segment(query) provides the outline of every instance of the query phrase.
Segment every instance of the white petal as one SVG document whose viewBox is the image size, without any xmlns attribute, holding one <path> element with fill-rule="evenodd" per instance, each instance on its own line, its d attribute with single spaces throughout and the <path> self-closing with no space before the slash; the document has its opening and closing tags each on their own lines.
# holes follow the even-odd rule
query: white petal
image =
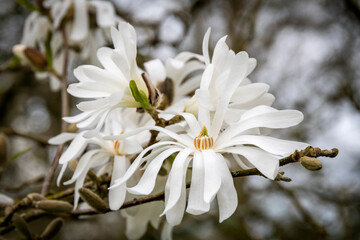
<svg viewBox="0 0 360 240">
<path fill-rule="evenodd" d="M 74 10 L 75 8 L 74 17 L 72 31 L 70 35 L 70 39 L 74 41 L 80 41 L 85 39 L 88 33 L 89 27 L 88 12 L 86 0 L 76 0 L 78 1 L 74 1 Z"/>
<path fill-rule="evenodd" d="M 82 172 L 78 179 L 76 181 L 74 189 L 74 209 L 76 209 L 77 208 L 80 196 L 78 190 L 82 187 L 88 171 L 83 171 L 85 172 Z"/>
<path fill-rule="evenodd" d="M 186 211 L 187 212 L 194 215 L 198 215 L 209 211 L 210 207 L 210 204 L 204 201 L 204 181 L 205 177 L 204 168 L 204 160 L 199 152 L 196 151 L 194 154 L 192 169 L 192 173 L 191 184 L 189 193 L 188 204 Z"/>
<path fill-rule="evenodd" d="M 80 159 L 76 167 L 76 169 L 71 179 L 65 182 L 64 185 L 72 184 L 74 182 L 78 179 L 81 174 L 85 171 L 87 172 L 88 171 L 85 169 L 89 169 L 91 164 L 89 163 L 92 161 L 95 154 L 99 153 L 99 151 L 100 150 L 96 149 L 85 153 Z"/>
<path fill-rule="evenodd" d="M 219 175 L 219 168 L 218 164 L 219 160 L 216 155 L 214 151 L 211 149 L 209 150 L 204 150 L 201 152 L 204 162 L 205 177 L 204 184 L 204 198 L 205 202 L 209 203 L 212 201 L 219 189 L 221 184 L 221 175 Z"/>
<path fill-rule="evenodd" d="M 62 155 L 59 160 L 60 165 L 65 163 L 76 158 L 83 152 L 87 145 L 87 141 L 85 138 L 84 139 L 80 133 L 78 136 L 76 136 L 64 153 Z"/>
<path fill-rule="evenodd" d="M 221 148 L 229 147 L 233 145 L 240 145 L 249 144 L 254 145 L 270 153 L 284 157 L 289 155 L 291 154 L 296 150 L 301 150 L 309 146 L 309 144 L 300 142 L 290 141 L 283 140 L 267 136 L 244 135 L 241 135 L 228 142 L 228 143 L 222 146 L 218 147 Z"/>
<path fill-rule="evenodd" d="M 144 63 L 144 65 L 145 69 L 149 76 L 151 80 L 155 85 L 160 82 L 164 81 L 166 78 L 166 71 L 164 66 L 162 62 L 158 59 L 155 59 Z"/>
<path fill-rule="evenodd" d="M 231 100 L 237 104 L 241 104 L 252 101 L 260 97 L 266 93 L 269 89 L 269 85 L 262 83 L 252 83 L 254 84 L 250 84 L 238 87 L 232 97 Z"/>
<path fill-rule="evenodd" d="M 168 223 L 174 226 L 180 224 L 183 218 L 186 202 L 186 191 L 185 176 L 184 175 L 183 180 L 184 178 L 183 183 L 181 187 L 181 191 L 180 196 L 175 206 L 167 211 L 166 214 L 166 219 Z"/>
<path fill-rule="evenodd" d="M 183 144 L 187 146 L 193 146 L 193 142 L 189 137 L 182 135 L 177 134 L 171 131 L 164 128 L 159 127 L 155 126 L 144 126 L 146 127 L 139 128 L 135 130 L 127 132 L 123 134 L 112 136 L 107 136 L 103 138 L 106 140 L 114 140 L 127 138 L 127 137 L 135 135 L 146 130 L 155 130 L 165 134 Z M 181 146 L 180 144 L 177 145 Z"/>
<path fill-rule="evenodd" d="M 275 157 L 275 156 L 255 147 L 232 147 L 234 148 L 230 148 L 224 149 L 224 152 L 228 152 L 242 155 L 243 156 L 248 159 L 248 161 L 252 164 L 265 176 L 270 179 L 274 180 L 278 173 L 279 167 L 279 159 Z"/>
<path fill-rule="evenodd" d="M 211 31 L 211 27 L 210 29 L 209 27 L 204 36 L 202 47 L 203 54 L 206 65 L 210 64 L 209 49 L 209 40 Z"/>
<path fill-rule="evenodd" d="M 73 139 L 77 136 L 77 133 L 62 133 L 58 135 L 54 137 L 53 137 L 48 140 L 49 144 L 56 145 L 62 144 Z"/>
<path fill-rule="evenodd" d="M 62 180 L 63 175 L 67 168 L 67 162 L 63 164 L 59 173 L 57 180 L 57 186 L 60 186 L 61 178 Z"/>
<path fill-rule="evenodd" d="M 238 203 L 237 193 L 234 184 L 232 176 L 228 168 L 225 160 L 222 155 L 218 154 L 219 159 L 218 168 L 219 173 L 221 176 L 221 181 L 222 183 L 220 188 L 217 194 L 217 199 L 219 207 L 219 221 L 220 223 L 228 218 L 233 214 L 237 207 Z"/>
<path fill-rule="evenodd" d="M 109 189 L 117 187 L 117 186 L 122 184 L 129 180 L 130 177 L 132 176 L 145 160 L 143 157 L 146 153 L 153 149 L 166 145 L 168 145 L 172 144 L 172 142 L 164 141 L 165 142 L 161 142 L 154 144 L 143 150 L 133 162 L 122 178 L 119 179 L 115 181 L 115 183 L 111 185 Z"/>
<path fill-rule="evenodd" d="M 113 6 L 110 2 L 100 1 L 90 1 L 89 4 L 93 5 L 96 9 L 96 18 L 98 26 L 102 28 L 109 27 L 113 26 L 116 20 L 115 15 L 115 11 Z"/>
<path fill-rule="evenodd" d="M 171 168 L 171 170 L 167 181 L 167 185 L 169 182 L 170 189 L 167 201 L 164 212 L 161 214 L 164 214 L 175 206 L 179 200 L 180 197 L 182 192 L 182 188 L 184 187 L 186 174 L 188 165 L 190 160 L 188 158 L 189 154 L 194 150 L 190 149 L 185 149 L 181 151 L 180 151 L 176 157 Z"/>
<path fill-rule="evenodd" d="M 249 58 L 248 68 L 247 71 L 246 75 L 248 75 L 252 73 L 255 68 L 257 64 L 257 60 L 254 58 Z"/>
<path fill-rule="evenodd" d="M 274 129 L 283 128 L 287 128 L 299 124 L 303 119 L 303 115 L 300 111 L 294 110 L 283 110 L 279 111 L 275 109 L 265 106 L 259 106 L 244 113 L 241 118 L 238 124 L 231 126 L 220 135 L 217 142 L 220 145 L 235 136 L 249 129 L 260 127 L 270 128 Z"/>
<path fill-rule="evenodd" d="M 164 151 L 152 160 L 149 161 L 151 161 L 147 167 L 145 171 L 138 184 L 131 188 L 127 188 L 130 193 L 142 195 L 146 195 L 150 194 L 153 190 L 155 186 L 156 178 L 164 160 L 174 153 L 180 151 L 181 149 L 182 148 L 175 147 Z"/>
<path fill-rule="evenodd" d="M 125 183 L 121 185 L 120 185 L 115 188 L 109 190 L 109 206 L 111 210 L 118 210 L 121 206 L 125 200 L 126 192 L 126 183 Z M 112 176 L 111 180 L 111 184 L 112 184 L 116 181 L 115 180 L 123 176 L 130 165 L 130 163 L 128 159 L 124 156 L 115 156 L 114 159 Z"/>
</svg>

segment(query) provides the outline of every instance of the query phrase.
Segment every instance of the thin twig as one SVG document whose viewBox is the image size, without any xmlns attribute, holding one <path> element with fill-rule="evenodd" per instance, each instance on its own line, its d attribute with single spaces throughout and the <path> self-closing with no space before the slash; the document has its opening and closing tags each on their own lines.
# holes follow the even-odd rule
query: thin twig
<svg viewBox="0 0 360 240">
<path fill-rule="evenodd" d="M 68 64 L 69 50 L 66 32 L 65 30 L 65 26 L 63 26 L 62 29 L 62 35 L 64 50 L 64 61 L 61 82 L 61 97 L 62 113 L 62 117 L 68 116 L 69 114 L 69 103 L 67 91 L 67 74 Z M 41 192 L 44 196 L 47 195 L 49 188 L 50 187 L 53 175 L 57 167 L 60 158 L 64 148 L 64 144 L 60 144 L 57 149 L 57 152 L 50 168 L 45 178 L 43 186 Z M 67 128 L 67 124 L 64 120 L 62 121 L 61 130 L 62 132 L 66 132 Z"/>
</svg>

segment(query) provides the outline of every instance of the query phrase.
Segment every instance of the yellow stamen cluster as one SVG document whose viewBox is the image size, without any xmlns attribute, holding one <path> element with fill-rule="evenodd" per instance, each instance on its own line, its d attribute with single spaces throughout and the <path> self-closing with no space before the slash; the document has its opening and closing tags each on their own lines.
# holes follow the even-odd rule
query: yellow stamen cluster
<svg viewBox="0 0 360 240">
<path fill-rule="evenodd" d="M 214 144 L 213 138 L 210 136 L 208 136 L 207 130 L 205 126 L 204 126 L 201 131 L 199 135 L 200 136 L 195 137 L 194 140 L 194 144 L 195 148 L 199 151 L 206 150 L 212 148 Z"/>
</svg>

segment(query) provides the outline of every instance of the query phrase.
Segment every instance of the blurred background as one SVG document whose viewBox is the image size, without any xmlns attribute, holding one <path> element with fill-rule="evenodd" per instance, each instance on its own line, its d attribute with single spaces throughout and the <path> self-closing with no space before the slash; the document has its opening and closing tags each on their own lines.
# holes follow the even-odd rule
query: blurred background
<svg viewBox="0 0 360 240">
<path fill-rule="evenodd" d="M 235 52 L 246 51 L 258 61 L 257 67 L 250 77 L 252 81 L 266 83 L 271 86 L 270 90 L 277 98 L 273 106 L 279 109 L 299 109 L 306 117 L 299 127 L 282 131 L 274 131 L 273 135 L 288 139 L 307 142 L 323 149 L 339 148 L 339 154 L 335 159 L 323 159 L 323 170 L 310 172 L 297 163 L 288 165 L 281 169 L 293 180 L 289 183 L 270 181 L 258 176 L 235 179 L 239 197 L 239 205 L 235 215 L 219 225 L 216 205 L 208 214 L 194 217 L 186 214 L 182 224 L 174 229 L 173 239 L 360 239 L 360 36 L 360 1 L 356 0 L 256 0 L 252 1 L 238 0 L 157 0 L 153 1 L 139 0 L 112 0 L 119 16 L 134 25 L 138 36 L 139 65 L 152 58 L 164 60 L 186 50 L 201 53 L 202 38 L 208 27 L 212 28 L 210 50 L 221 36 L 228 35 L 227 43 Z M 1 167 L 0 192 L 14 198 L 24 197 L 27 193 L 40 190 L 42 178 L 49 167 L 56 150 L 41 142 L 60 132 L 60 93 L 50 92 L 48 81 L 37 81 L 29 70 L 3 72 L 0 68 L 0 123 Z M 84 232 L 87 239 L 118 239 L 124 237 L 125 223 L 118 212 L 82 220 L 68 220 L 56 239 L 84 239 Z M 11 47 L 20 41 L 24 22 L 29 12 L 14 1 L 0 0 L 0 62 L 4 63 L 12 56 Z M 161 234 L 150 227 L 144 239 L 158 239 Z M 18 152 L 24 153 L 10 164 L 4 163 Z M 30 134 L 35 140 L 21 137 L 22 133 Z M 38 225 L 43 220 L 37 220 L 31 224 Z"/>
</svg>

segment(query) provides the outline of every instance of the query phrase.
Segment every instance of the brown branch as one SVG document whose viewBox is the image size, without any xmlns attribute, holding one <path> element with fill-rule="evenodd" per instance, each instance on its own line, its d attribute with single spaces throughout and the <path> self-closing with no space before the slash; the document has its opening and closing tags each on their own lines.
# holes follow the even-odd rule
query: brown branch
<svg viewBox="0 0 360 240">
<path fill-rule="evenodd" d="M 62 35 L 64 50 L 64 61 L 62 73 L 61 84 L 61 99 L 62 113 L 62 117 L 68 116 L 69 114 L 69 103 L 67 91 L 67 71 L 68 67 L 69 49 L 65 27 L 64 25 L 61 30 L 62 31 Z M 57 167 L 60 158 L 64 148 L 64 144 L 60 144 L 57 149 L 57 152 L 53 160 L 51 167 L 48 172 L 45 178 L 41 192 L 44 196 L 48 194 L 48 191 L 50 187 L 53 175 Z M 67 131 L 67 124 L 63 119 L 62 122 L 61 129 L 62 133 Z"/>
</svg>

